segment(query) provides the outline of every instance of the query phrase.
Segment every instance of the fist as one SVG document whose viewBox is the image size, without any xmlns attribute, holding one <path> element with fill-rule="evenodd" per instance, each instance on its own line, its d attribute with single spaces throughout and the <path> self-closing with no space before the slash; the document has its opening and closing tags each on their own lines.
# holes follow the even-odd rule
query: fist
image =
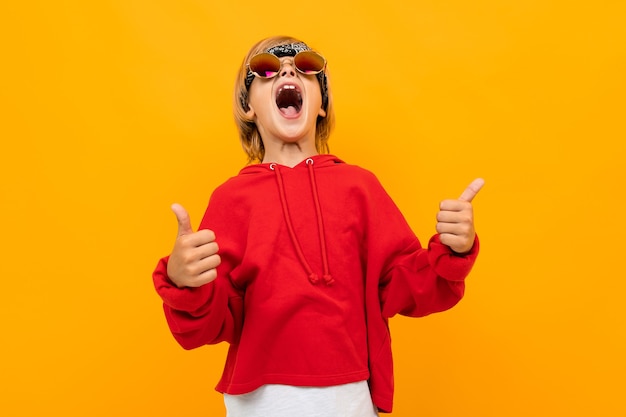
<svg viewBox="0 0 626 417">
<path fill-rule="evenodd" d="M 475 180 L 469 185 L 458 199 L 445 200 L 440 203 L 440 210 L 437 215 L 437 222 L 436 229 L 440 236 L 440 241 L 456 253 L 463 254 L 468 252 L 472 249 L 475 237 L 474 223 L 472 201 L 484 184 L 484 180 L 479 178 Z"/>
<path fill-rule="evenodd" d="M 167 272 L 170 280 L 180 288 L 185 287 L 198 287 L 206 284 L 216 279 L 217 275 L 216 269 L 222 260 L 218 254 L 219 247 L 215 239 L 215 234 L 210 230 L 193 231 L 188 213 L 181 205 L 173 204 L 172 209 L 177 219 L 178 225 L 177 237 L 167 265 Z"/>
</svg>

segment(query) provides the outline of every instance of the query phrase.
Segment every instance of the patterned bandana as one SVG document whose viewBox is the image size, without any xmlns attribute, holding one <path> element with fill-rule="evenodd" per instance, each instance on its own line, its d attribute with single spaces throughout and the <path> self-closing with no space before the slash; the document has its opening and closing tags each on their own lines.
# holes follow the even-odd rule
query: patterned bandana
<svg viewBox="0 0 626 417">
<path fill-rule="evenodd" d="M 277 57 L 293 56 L 302 51 L 306 51 L 311 49 L 305 43 L 299 42 L 288 44 L 278 45 L 268 49 L 267 52 L 276 56 Z M 324 70 L 316 75 L 318 79 L 322 96 L 322 107 L 326 109 L 328 98 L 327 78 Z M 249 91 L 250 86 L 255 77 L 255 76 L 249 69 L 245 81 L 246 91 Z M 245 110 L 247 107 L 247 97 L 242 97 L 242 105 Z"/>
</svg>

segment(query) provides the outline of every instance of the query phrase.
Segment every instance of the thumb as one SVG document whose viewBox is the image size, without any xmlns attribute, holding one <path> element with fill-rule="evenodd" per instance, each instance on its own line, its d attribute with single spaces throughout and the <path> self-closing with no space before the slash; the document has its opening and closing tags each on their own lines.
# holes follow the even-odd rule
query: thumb
<svg viewBox="0 0 626 417">
<path fill-rule="evenodd" d="M 477 178 L 466 188 L 459 198 L 459 200 L 465 201 L 470 203 L 483 186 L 485 182 L 483 178 Z"/>
<path fill-rule="evenodd" d="M 194 232 L 191 224 L 189 215 L 185 208 L 179 204 L 176 203 L 171 206 L 171 208 L 175 215 L 177 219 L 178 223 L 178 229 L 177 236 L 179 237 L 185 235 L 190 234 Z"/>
</svg>

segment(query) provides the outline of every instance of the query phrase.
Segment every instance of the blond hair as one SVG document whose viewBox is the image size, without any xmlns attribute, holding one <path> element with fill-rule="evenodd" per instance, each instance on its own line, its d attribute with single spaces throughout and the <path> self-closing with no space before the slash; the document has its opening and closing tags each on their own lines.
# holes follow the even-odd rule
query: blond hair
<svg viewBox="0 0 626 417">
<path fill-rule="evenodd" d="M 273 47 L 283 45 L 302 42 L 296 38 L 285 36 L 274 36 L 259 41 L 249 50 L 240 67 L 236 79 L 233 100 L 233 111 L 242 146 L 248 157 L 248 162 L 263 161 L 265 149 L 259 132 L 255 122 L 247 116 L 248 106 L 248 91 L 245 82 L 248 71 L 247 65 L 251 57 L 259 53 L 264 52 Z M 324 109 L 326 113 L 326 117 L 318 116 L 316 124 L 316 131 L 315 146 L 319 153 L 329 153 L 328 140 L 334 124 L 334 114 L 331 95 L 329 86 L 325 85 L 325 89 L 327 96 Z M 328 73 L 325 68 L 326 85 Z"/>
</svg>

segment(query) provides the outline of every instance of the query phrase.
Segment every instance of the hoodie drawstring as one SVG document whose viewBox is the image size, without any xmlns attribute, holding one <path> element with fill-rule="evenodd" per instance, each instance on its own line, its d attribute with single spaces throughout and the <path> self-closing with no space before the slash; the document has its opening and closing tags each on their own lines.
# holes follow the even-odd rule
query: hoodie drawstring
<svg viewBox="0 0 626 417">
<path fill-rule="evenodd" d="M 313 159 L 309 158 L 306 161 L 309 171 L 311 184 L 316 211 L 317 216 L 320 247 L 324 271 L 323 278 L 327 285 L 332 285 L 334 281 L 329 272 L 328 260 L 324 227 L 320 203 L 319 201 L 318 192 L 313 164 L 314 163 Z"/>
<path fill-rule="evenodd" d="M 282 175 L 276 164 L 270 164 L 270 169 L 276 173 L 276 178 L 278 186 L 281 203 L 285 220 L 290 237 L 297 255 L 306 272 L 311 283 L 316 285 L 319 281 L 319 277 L 312 269 L 306 259 L 296 235 L 292 222 L 287 202 L 285 190 Z M 329 286 L 333 284 L 334 280 L 329 271 L 327 251 L 322 215 L 313 165 L 314 160 L 310 158 L 305 161 L 308 167 L 316 213 L 323 267 L 323 281 Z"/>
</svg>

